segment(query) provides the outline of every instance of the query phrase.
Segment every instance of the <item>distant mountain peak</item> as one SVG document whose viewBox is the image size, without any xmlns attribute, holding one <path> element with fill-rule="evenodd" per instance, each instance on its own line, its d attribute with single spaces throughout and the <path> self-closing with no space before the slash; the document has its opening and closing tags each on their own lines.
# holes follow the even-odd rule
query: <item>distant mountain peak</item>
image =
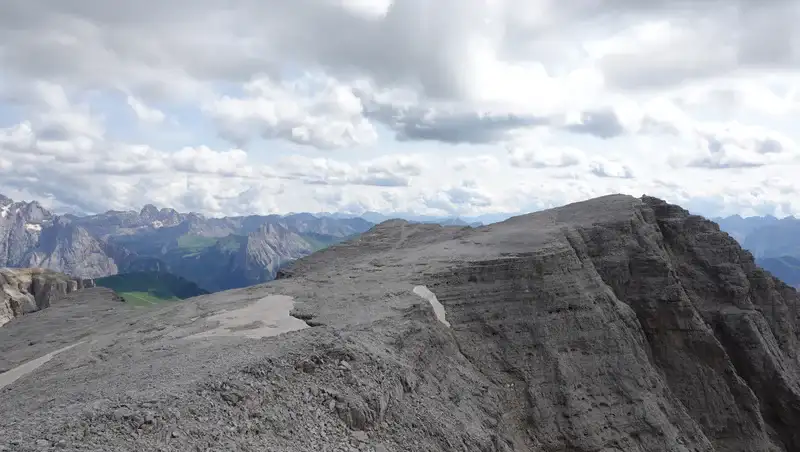
<svg viewBox="0 0 800 452">
<path fill-rule="evenodd" d="M 146 204 L 141 210 L 139 214 L 140 216 L 141 217 L 154 218 L 158 216 L 160 212 L 158 208 L 152 204 Z"/>
</svg>

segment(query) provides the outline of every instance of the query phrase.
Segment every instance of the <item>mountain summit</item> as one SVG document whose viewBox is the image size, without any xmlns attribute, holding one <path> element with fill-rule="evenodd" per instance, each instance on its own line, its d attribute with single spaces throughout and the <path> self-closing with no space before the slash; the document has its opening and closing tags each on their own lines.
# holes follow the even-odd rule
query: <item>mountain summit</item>
<svg viewBox="0 0 800 452">
<path fill-rule="evenodd" d="M 13 321 L 0 330 L 0 368 L 12 369 L 1 376 L 0 439 L 13 451 L 56 446 L 65 450 L 394 451 L 728 451 L 800 451 L 800 349 L 798 345 L 797 292 L 757 267 L 751 256 L 715 224 L 655 198 L 614 195 L 514 218 L 481 228 L 447 227 L 394 220 L 382 223 L 359 237 L 315 253 L 279 271 L 279 279 L 268 284 L 213 294 L 143 312 L 109 301 L 103 289 L 86 289 L 70 302 Z M 15 369 L 45 355 L 50 361 L 22 376 Z M 47 344 L 27 348 L 27 338 L 47 335 Z"/>
</svg>

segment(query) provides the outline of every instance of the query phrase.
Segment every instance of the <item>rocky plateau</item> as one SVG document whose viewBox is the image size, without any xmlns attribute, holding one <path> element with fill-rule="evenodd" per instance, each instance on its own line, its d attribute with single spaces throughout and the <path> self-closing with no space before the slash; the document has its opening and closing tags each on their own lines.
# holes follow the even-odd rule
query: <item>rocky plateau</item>
<svg viewBox="0 0 800 452">
<path fill-rule="evenodd" d="M 800 450 L 800 352 L 798 345 L 797 292 L 754 264 L 753 257 L 715 223 L 654 198 L 612 195 L 474 228 L 387 221 L 356 237 L 307 256 L 277 271 L 277 281 L 208 295 L 148 310 L 113 301 L 113 292 L 99 287 L 73 292 L 46 310 L 11 320 L 0 332 L 0 451 L 276 451 L 687 452 L 791 452 Z"/>
</svg>

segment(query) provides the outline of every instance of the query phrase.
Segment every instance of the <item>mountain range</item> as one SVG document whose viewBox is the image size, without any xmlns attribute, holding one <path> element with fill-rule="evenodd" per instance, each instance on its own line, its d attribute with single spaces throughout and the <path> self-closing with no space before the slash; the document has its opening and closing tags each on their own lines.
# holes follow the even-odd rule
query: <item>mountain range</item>
<svg viewBox="0 0 800 452">
<path fill-rule="evenodd" d="M 722 230 L 728 233 L 738 241 L 742 246 L 753 254 L 758 265 L 767 270 L 791 286 L 800 288 L 800 219 L 791 216 L 779 219 L 773 216 L 760 216 L 744 217 L 736 215 L 722 218 L 713 218 L 720 226 Z"/>
<path fill-rule="evenodd" d="M 16 202 L 0 194 L 0 267 L 42 267 L 80 278 L 97 278 L 123 273 L 156 271 L 173 273 L 190 281 L 210 292 L 255 284 L 270 280 L 280 268 L 295 259 L 368 230 L 373 224 L 361 218 L 319 217 L 305 213 L 282 216 L 278 215 L 210 218 L 194 213 L 181 213 L 171 209 L 147 205 L 139 211 L 111 211 L 101 214 L 83 216 L 53 214 L 36 202 Z"/>
<path fill-rule="evenodd" d="M 10 320 L 0 333 L 0 450 L 129 451 L 398 451 L 753 452 L 795 452 L 800 450 L 800 327 L 798 292 L 756 265 L 752 255 L 712 222 L 656 198 L 613 195 L 526 215 L 478 228 L 386 221 L 359 236 L 303 257 L 282 268 L 273 282 L 142 308 L 119 302 L 111 290 L 99 286 L 69 293 L 49 308 Z"/>
<path fill-rule="evenodd" d="M 474 217 L 441 217 L 402 213 L 387 215 L 376 212 L 365 212 L 359 216 L 327 212 L 280 215 L 257 215 L 216 218 L 147 205 L 139 211 L 111 211 L 94 215 L 54 214 L 35 201 L 16 202 L 0 194 L 0 267 L 42 267 L 80 278 L 96 278 L 125 273 L 148 272 L 169 272 L 196 284 L 203 290 L 211 292 L 261 283 L 273 279 L 279 269 L 296 259 L 364 232 L 376 224 L 395 218 L 417 223 L 478 227 L 506 219 L 511 214 L 493 214 Z M 792 286 L 800 287 L 800 219 L 789 217 L 781 219 L 771 216 L 734 216 L 711 218 L 755 256 L 757 263 Z"/>
</svg>

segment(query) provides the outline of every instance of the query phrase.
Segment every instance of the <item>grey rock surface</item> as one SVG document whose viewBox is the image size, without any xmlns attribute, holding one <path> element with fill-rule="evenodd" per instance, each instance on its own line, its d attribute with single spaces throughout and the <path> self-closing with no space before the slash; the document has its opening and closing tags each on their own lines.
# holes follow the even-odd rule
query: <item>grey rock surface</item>
<svg viewBox="0 0 800 452">
<path fill-rule="evenodd" d="M 110 301 L 111 292 L 98 288 L 68 294 L 68 301 L 14 320 L 0 330 L 0 368 L 12 371 L 50 353 L 59 352 L 0 390 L 0 446 L 10 450 L 151 451 L 218 450 L 241 451 L 786 451 L 800 451 L 800 403 L 797 292 L 757 267 L 752 257 L 715 224 L 654 198 L 613 195 L 475 228 L 387 221 L 358 238 L 320 251 L 280 271 L 277 282 L 214 294 L 149 310 Z M 449 327 L 438 319 L 430 302 L 413 289 L 424 285 L 442 305 Z M 291 314 L 309 327 L 287 327 L 287 296 L 294 300 Z M 283 325 L 278 335 L 269 335 L 272 323 Z"/>
<path fill-rule="evenodd" d="M 21 269 L 0 268 L 0 326 L 17 317 L 47 308 L 58 299 L 63 297 L 69 293 L 85 288 L 94 286 L 94 282 L 90 280 L 72 278 L 65 275 L 44 269 L 35 268 Z"/>
</svg>

